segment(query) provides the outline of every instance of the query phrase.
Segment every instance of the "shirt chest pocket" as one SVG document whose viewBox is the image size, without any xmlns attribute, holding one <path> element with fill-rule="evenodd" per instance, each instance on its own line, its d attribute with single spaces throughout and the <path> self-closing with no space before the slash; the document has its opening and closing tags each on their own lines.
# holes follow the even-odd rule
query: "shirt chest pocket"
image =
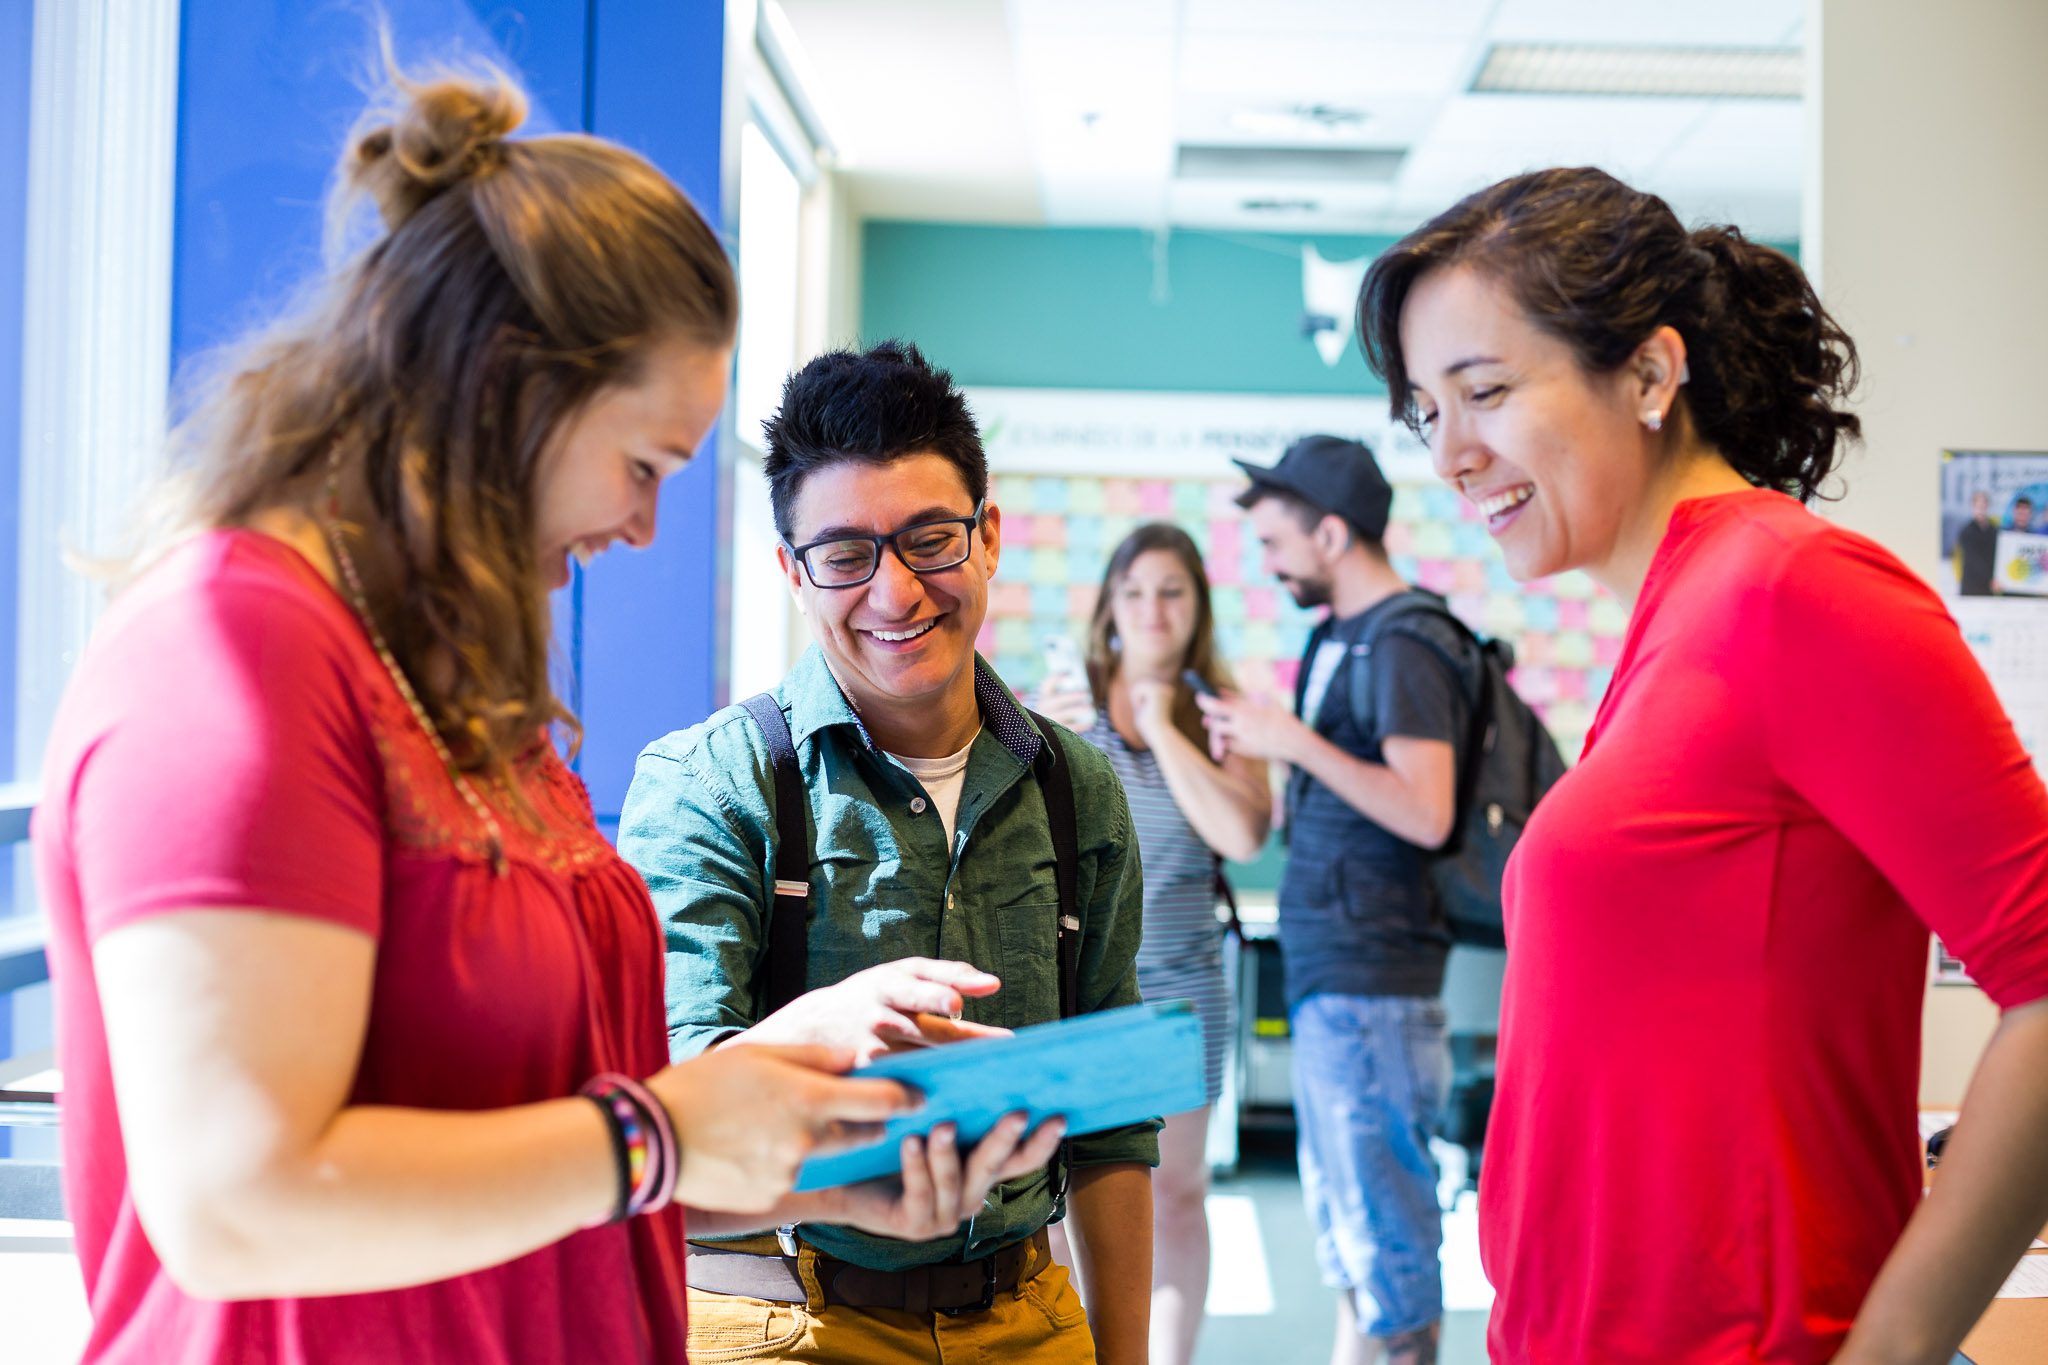
<svg viewBox="0 0 2048 1365">
<path fill-rule="evenodd" d="M 997 913 L 1000 960 L 995 970 L 1004 982 L 999 996 L 1001 1024 L 1012 1029 L 1056 1020 L 1059 1016 L 1059 982 L 1057 949 L 1058 902 L 1052 901 L 1004 906 Z"/>
<path fill-rule="evenodd" d="M 814 883 L 838 890 L 842 881 L 863 885 L 875 876 L 893 876 L 900 867 L 900 851 L 886 817 L 874 802 L 829 792 L 814 804 L 811 855 Z"/>
</svg>

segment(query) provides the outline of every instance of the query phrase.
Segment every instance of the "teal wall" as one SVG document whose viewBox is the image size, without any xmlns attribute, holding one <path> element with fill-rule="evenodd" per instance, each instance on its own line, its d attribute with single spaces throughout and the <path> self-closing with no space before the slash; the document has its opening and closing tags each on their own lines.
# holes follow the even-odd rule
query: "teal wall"
<svg viewBox="0 0 2048 1365">
<path fill-rule="evenodd" d="M 1155 271 L 1155 234 L 1143 230 L 972 226 L 874 221 L 864 227 L 861 332 L 869 342 L 896 335 L 914 341 L 965 385 L 1259 393 L 1384 394 L 1353 344 L 1336 367 L 1326 366 L 1302 331 L 1301 243 L 1312 239 L 1327 260 L 1349 260 L 1384 249 L 1393 237 L 1227 234 L 1178 229 L 1167 236 L 1163 273 Z"/>
<path fill-rule="evenodd" d="M 914 341 L 965 385 L 1127 390 L 1382 395 L 1386 388 L 1366 367 L 1354 340 L 1337 366 L 1327 366 L 1302 331 L 1301 245 L 1310 240 L 1328 261 L 1354 260 L 1392 245 L 1395 236 L 1304 236 L 1174 230 L 1166 238 L 1163 272 L 1155 268 L 1157 234 L 1137 229 L 1010 227 L 871 221 L 863 229 L 861 335 L 868 343 L 893 336 Z M 1797 241 L 1772 243 L 1798 260 Z"/>
</svg>

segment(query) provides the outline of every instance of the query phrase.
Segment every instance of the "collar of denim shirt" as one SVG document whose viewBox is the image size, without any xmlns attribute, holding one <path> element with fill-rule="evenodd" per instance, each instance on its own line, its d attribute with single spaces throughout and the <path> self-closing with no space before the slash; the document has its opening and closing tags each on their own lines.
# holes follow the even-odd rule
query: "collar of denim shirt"
<svg viewBox="0 0 2048 1365">
<path fill-rule="evenodd" d="M 793 743 L 799 747 L 820 731 L 837 726 L 851 726 L 865 750 L 878 756 L 881 752 L 832 674 L 821 649 L 814 643 L 794 665 L 784 682 L 783 696 L 789 707 Z M 974 658 L 974 684 L 984 729 L 993 735 L 1021 765 L 1032 767 L 1046 742 L 1031 718 L 979 653 Z"/>
</svg>

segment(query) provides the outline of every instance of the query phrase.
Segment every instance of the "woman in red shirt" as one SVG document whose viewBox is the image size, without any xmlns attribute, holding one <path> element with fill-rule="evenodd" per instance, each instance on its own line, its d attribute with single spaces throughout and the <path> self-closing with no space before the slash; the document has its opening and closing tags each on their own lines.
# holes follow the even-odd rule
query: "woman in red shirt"
<svg viewBox="0 0 2048 1365">
<path fill-rule="evenodd" d="M 178 434 L 182 468 L 156 501 L 157 531 L 79 666 L 51 738 L 34 842 L 49 913 L 65 1096 L 65 1186 L 94 1321 L 88 1362 L 684 1361 L 683 1204 L 729 1213 L 691 1219 L 700 1233 L 820 1219 L 918 1239 L 958 1225 L 995 1181 L 1044 1163 L 1059 1135 L 1055 1124 L 1020 1146 L 1015 1117 L 963 1163 L 944 1131 L 906 1143 L 902 1184 L 790 1197 L 796 1166 L 825 1141 L 865 1131 L 910 1101 L 897 1085 L 838 1077 L 852 1057 L 826 1048 L 730 1048 L 667 1066 L 660 928 L 643 884 L 597 832 L 586 795 L 547 732 L 574 724 L 548 683 L 548 592 L 569 580 L 568 558 L 652 539 L 658 486 L 701 445 L 723 404 L 736 318 L 734 278 L 714 235 L 675 187 L 635 154 L 586 136 L 508 140 L 525 102 L 504 82 L 398 82 L 398 101 L 357 136 L 342 168 L 343 193 L 374 199 L 386 231 L 332 277 L 308 310 L 251 344 Z"/>
<path fill-rule="evenodd" d="M 1856 355 L 1793 261 L 1725 227 L 1686 232 L 1664 202 L 1591 169 L 1515 177 L 1465 199 L 1378 258 L 1360 295 L 1360 330 L 1397 413 L 1427 438 L 1437 472 L 1473 501 L 1518 580 L 1581 568 L 1632 608 L 1629 636 L 1579 763 L 1536 812 L 1507 874 L 1508 958 L 1496 1099 L 1481 1199 L 1482 1254 L 1499 1294 L 1488 1333 L 1494 1359 L 1518 1362 L 1946 1362 L 2048 1211 L 2048 795 L 1940 600 L 1887 551 L 1806 511 L 1859 425 L 1842 407 Z M 1915 1112 L 1929 928 L 1960 955 L 2005 1016 L 1979 1067 L 1933 1193 L 1921 1199 Z"/>
</svg>

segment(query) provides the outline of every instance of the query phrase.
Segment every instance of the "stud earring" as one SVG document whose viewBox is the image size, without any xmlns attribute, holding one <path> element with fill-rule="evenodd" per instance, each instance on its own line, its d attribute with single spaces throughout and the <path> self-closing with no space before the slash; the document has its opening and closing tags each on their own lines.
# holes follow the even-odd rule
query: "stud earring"
<svg viewBox="0 0 2048 1365">
<path fill-rule="evenodd" d="M 1651 433 L 1660 432 L 1663 424 L 1663 414 L 1654 408 L 1645 410 L 1641 416 L 1641 422 Z"/>
</svg>

